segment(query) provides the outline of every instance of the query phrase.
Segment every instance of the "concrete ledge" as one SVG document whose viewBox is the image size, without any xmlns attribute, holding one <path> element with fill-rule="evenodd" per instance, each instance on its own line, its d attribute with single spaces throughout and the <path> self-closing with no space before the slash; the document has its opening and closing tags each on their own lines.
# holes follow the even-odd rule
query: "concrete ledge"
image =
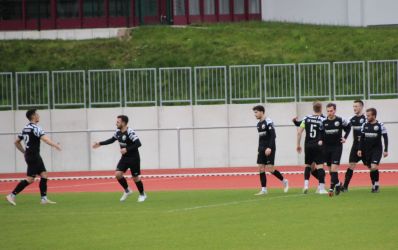
<svg viewBox="0 0 398 250">
<path fill-rule="evenodd" d="M 103 39 L 119 37 L 118 33 L 119 34 L 126 34 L 126 31 L 130 28 L 99 28 L 95 29 L 73 29 L 55 30 L 33 31 L 4 31 L 0 32 L 0 40 L 54 40 L 58 39 L 63 40 L 80 40 L 99 39 L 97 38 Z"/>
</svg>

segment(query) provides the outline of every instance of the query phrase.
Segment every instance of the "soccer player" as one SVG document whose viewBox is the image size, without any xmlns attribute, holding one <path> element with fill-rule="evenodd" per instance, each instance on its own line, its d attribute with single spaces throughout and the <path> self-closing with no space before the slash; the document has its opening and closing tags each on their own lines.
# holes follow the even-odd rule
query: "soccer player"
<svg viewBox="0 0 398 250">
<path fill-rule="evenodd" d="M 304 178 L 305 185 L 306 187 L 306 182 L 308 187 L 309 180 L 311 175 L 318 180 L 318 172 L 316 168 L 316 164 L 312 163 L 311 166 L 306 166 L 304 170 Z M 307 116 L 305 116 L 302 120 L 298 120 L 297 116 L 292 119 L 293 124 L 297 127 L 300 127 L 301 124 L 304 119 L 306 119 Z M 321 117 L 325 118 L 323 114 L 321 114 Z M 322 110 L 321 111 L 322 113 Z M 305 188 L 304 189 L 305 191 Z M 307 189 L 308 191 L 308 188 Z"/>
<path fill-rule="evenodd" d="M 387 157 L 388 155 L 388 138 L 387 131 L 383 123 L 376 120 L 377 114 L 377 110 L 374 108 L 370 108 L 366 110 L 366 115 L 367 121 L 362 125 L 360 143 L 358 153 L 358 157 L 362 157 L 364 163 L 370 170 L 370 176 L 372 183 L 372 193 L 379 193 L 379 172 L 378 168 L 382 156 Z M 383 149 L 381 137 L 383 137 L 384 141 L 384 153 Z"/>
<path fill-rule="evenodd" d="M 311 165 L 315 164 L 317 169 L 319 184 L 317 191 L 317 193 L 322 194 L 327 194 L 325 187 L 325 172 L 323 168 L 323 162 L 324 164 L 322 147 L 323 143 L 321 139 L 321 133 L 323 129 L 322 123 L 325 118 L 321 115 L 322 109 L 322 103 L 318 102 L 313 102 L 313 108 L 314 114 L 306 116 L 300 125 L 297 131 L 297 152 L 300 153 L 302 152 L 301 144 L 301 140 L 302 134 L 304 130 L 306 131 L 305 146 L 304 153 L 305 151 L 305 179 L 303 193 L 307 194 L 309 186 L 309 179 L 311 171 Z"/>
<path fill-rule="evenodd" d="M 364 123 L 365 123 L 366 119 L 366 118 L 363 112 L 364 103 L 360 100 L 355 100 L 353 105 L 354 113 L 355 115 L 350 118 L 349 122 L 351 125 L 353 132 L 353 142 L 349 158 L 349 166 L 347 170 L 345 175 L 345 179 L 343 187 L 341 189 L 342 192 L 347 192 L 348 190 L 349 184 L 353 175 L 356 165 L 361 159 L 362 158 L 358 157 L 357 152 L 359 149 L 359 142 L 361 135 L 361 128 Z"/>
<path fill-rule="evenodd" d="M 116 123 L 117 129 L 113 137 L 107 140 L 100 142 L 96 142 L 93 146 L 94 149 L 98 148 L 101 146 L 108 145 L 113 143 L 117 140 L 120 146 L 120 152 L 122 155 L 116 169 L 115 176 L 119 183 L 123 187 L 124 191 L 120 201 L 124 201 L 132 194 L 132 190 L 129 187 L 127 181 L 124 176 L 124 173 L 129 169 L 130 169 L 133 179 L 140 194 L 138 198 L 138 202 L 144 202 L 147 197 L 144 191 L 144 187 L 140 177 L 141 172 L 140 167 L 140 157 L 138 148 L 142 145 L 139 139 L 134 130 L 128 127 L 128 117 L 124 115 L 118 115 Z"/>
<path fill-rule="evenodd" d="M 25 180 L 20 181 L 11 194 L 6 196 L 6 200 L 11 204 L 15 206 L 16 204 L 15 199 L 17 195 L 33 182 L 36 176 L 41 176 L 39 185 L 41 197 L 41 204 L 56 204 L 47 198 L 47 181 L 48 175 L 43 161 L 40 155 L 40 142 L 42 141 L 60 151 L 61 149 L 60 145 L 51 141 L 49 137 L 45 133 L 42 128 L 37 125 L 40 121 L 40 117 L 36 109 L 31 109 L 26 112 L 26 116 L 29 122 L 18 136 L 17 140 L 15 142 L 15 146 L 20 152 L 24 154 L 24 157 L 27 164 L 27 176 Z M 25 147 L 20 143 L 24 140 Z"/>
<path fill-rule="evenodd" d="M 348 137 L 351 129 L 351 125 L 344 119 L 340 117 L 336 116 L 336 104 L 330 103 L 326 105 L 327 111 L 327 118 L 323 122 L 323 128 L 324 126 L 323 135 L 324 152 L 325 162 L 330 169 L 331 182 L 329 192 L 329 196 L 333 196 L 334 191 L 336 195 L 340 195 L 340 190 L 341 185 L 338 176 L 338 168 L 340 164 L 341 157 L 343 148 L 343 145 Z M 343 138 L 342 134 L 343 129 L 345 133 Z"/>
<path fill-rule="evenodd" d="M 288 182 L 279 171 L 275 169 L 274 165 L 276 146 L 275 142 L 276 136 L 275 129 L 272 120 L 265 116 L 265 108 L 261 105 L 257 105 L 253 109 L 255 116 L 259 121 L 257 125 L 257 129 L 259 134 L 259 142 L 257 163 L 259 167 L 259 172 L 261 187 L 262 187 L 260 192 L 255 195 L 263 195 L 267 194 L 267 182 L 266 175 L 265 171 L 267 170 L 271 173 L 283 183 L 285 193 L 288 192 L 289 187 Z"/>
</svg>

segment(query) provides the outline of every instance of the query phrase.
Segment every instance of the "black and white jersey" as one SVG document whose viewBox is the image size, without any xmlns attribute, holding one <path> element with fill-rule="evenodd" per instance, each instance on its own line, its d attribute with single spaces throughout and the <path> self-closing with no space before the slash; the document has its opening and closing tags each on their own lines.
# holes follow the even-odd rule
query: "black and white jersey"
<svg viewBox="0 0 398 250">
<path fill-rule="evenodd" d="M 306 145 L 311 145 L 316 144 L 321 140 L 322 136 L 323 126 L 323 121 L 326 119 L 322 116 L 316 115 L 310 115 L 305 117 L 304 117 L 301 123 L 300 127 L 305 129 L 306 133 L 305 142 Z"/>
<path fill-rule="evenodd" d="M 360 149 L 363 150 L 368 151 L 374 149 L 382 149 L 382 142 L 381 138 L 383 137 L 385 146 L 384 151 L 388 152 L 388 140 L 387 131 L 383 123 L 377 121 L 373 124 L 366 121 L 362 126 L 361 130 Z"/>
<path fill-rule="evenodd" d="M 264 119 L 266 120 L 259 121 L 257 125 L 257 129 L 259 134 L 259 148 L 258 146 L 259 151 L 265 150 L 267 148 L 275 149 L 275 141 L 276 135 L 274 126 L 272 120 L 268 118 Z"/>
<path fill-rule="evenodd" d="M 139 153 L 138 148 L 142 145 L 139 139 L 139 138 L 133 129 L 129 128 L 126 128 L 128 129 L 124 132 L 123 132 L 119 129 L 116 130 L 112 138 L 102 142 L 100 142 L 100 145 L 107 145 L 117 141 L 119 142 L 120 148 L 125 148 L 127 149 L 127 153 L 122 156 L 125 157 L 139 157 Z"/>
<path fill-rule="evenodd" d="M 40 152 L 40 143 L 41 137 L 46 134 L 45 133 L 42 128 L 33 123 L 30 123 L 26 125 L 22 131 L 18 136 L 19 139 L 24 141 L 25 147 L 25 156 L 35 156 L 33 157 L 39 156 Z"/>
<path fill-rule="evenodd" d="M 342 132 L 344 129 L 345 133 L 344 138 L 347 139 L 351 129 L 351 126 L 348 121 L 338 116 L 337 116 L 332 120 L 328 118 L 323 121 L 323 125 L 324 129 L 323 134 L 324 145 L 341 145 Z"/>
<path fill-rule="evenodd" d="M 353 142 L 354 144 L 358 144 L 361 136 L 361 131 L 362 125 L 366 122 L 366 118 L 363 114 L 359 116 L 356 115 L 350 118 L 349 121 L 353 131 Z"/>
</svg>

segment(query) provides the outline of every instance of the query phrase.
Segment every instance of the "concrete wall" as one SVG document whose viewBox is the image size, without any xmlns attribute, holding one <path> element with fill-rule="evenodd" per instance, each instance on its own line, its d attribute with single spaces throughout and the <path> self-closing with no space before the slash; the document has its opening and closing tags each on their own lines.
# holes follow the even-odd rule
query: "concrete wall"
<svg viewBox="0 0 398 250">
<path fill-rule="evenodd" d="M 83 40 L 101 38 L 112 38 L 117 37 L 120 32 L 126 30 L 126 28 L 97 28 L 95 29 L 77 29 L 55 30 L 29 31 L 4 31 L 0 32 L 0 40 L 37 40 L 46 39 L 53 40 L 57 39 L 64 40 Z"/>
<path fill-rule="evenodd" d="M 262 20 L 269 21 L 282 21 L 304 23 L 352 26 L 359 26 L 382 25 L 398 24 L 398 15 L 395 14 L 398 7 L 398 1 L 392 0 L 262 0 Z"/>
<path fill-rule="evenodd" d="M 257 122 L 252 112 L 253 104 L 235 104 L 231 105 L 217 105 L 162 107 L 116 108 L 84 109 L 40 111 L 41 119 L 40 125 L 47 131 L 84 131 L 50 134 L 54 141 L 62 143 L 63 152 L 51 150 L 49 146 L 42 144 L 42 156 L 49 171 L 113 170 L 120 157 L 118 143 L 92 151 L 91 146 L 93 142 L 110 138 L 114 134 L 115 124 L 115 117 L 120 114 L 127 114 L 130 118 L 130 126 L 135 129 L 143 144 L 140 150 L 142 158 L 142 165 L 143 169 L 172 168 L 182 167 L 187 168 L 241 166 L 256 166 L 258 136 L 255 126 Z M 296 130 L 291 123 L 291 119 L 296 116 L 301 117 L 312 112 L 311 103 L 285 103 L 279 104 L 266 104 L 266 113 L 276 124 L 277 142 L 276 165 L 303 165 L 303 155 L 296 154 L 295 147 Z M 387 123 L 387 127 L 390 138 L 390 156 L 381 162 L 398 162 L 398 146 L 395 142 L 398 137 L 398 116 L 396 112 L 398 100 L 371 100 L 366 102 L 366 107 L 376 107 L 379 111 L 378 119 Z M 26 167 L 22 154 L 16 151 L 13 143 L 15 139 L 15 135 L 0 135 L 0 172 L 25 172 Z M 0 116 L 2 121 L 0 125 L 0 133 L 19 132 L 26 123 L 24 111 L 1 111 Z M 338 115 L 348 118 L 352 115 L 352 101 L 337 101 Z M 352 139 L 351 135 L 343 151 L 342 162 L 347 164 Z M 203 129 L 206 127 L 231 127 L 223 128 Z M 235 128 L 240 126 L 252 126 L 248 128 Z M 165 130 L 157 131 L 158 128 L 172 130 Z M 83 132 L 90 129 L 91 133 Z M 178 133 L 177 127 L 181 128 Z"/>
</svg>

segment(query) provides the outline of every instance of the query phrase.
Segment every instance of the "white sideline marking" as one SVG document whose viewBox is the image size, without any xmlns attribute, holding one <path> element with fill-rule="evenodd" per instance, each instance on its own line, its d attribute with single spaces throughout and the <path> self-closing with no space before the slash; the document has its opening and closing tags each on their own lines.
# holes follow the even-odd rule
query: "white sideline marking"
<svg viewBox="0 0 398 250">
<path fill-rule="evenodd" d="M 142 178 L 147 179 L 157 178 L 166 179 L 178 178 L 195 177 L 205 177 L 228 176 L 253 176 L 258 174 L 257 170 L 256 172 L 235 172 L 213 173 L 196 173 L 188 174 L 190 173 L 184 174 L 165 174 L 145 175 L 141 175 Z M 112 179 L 114 178 L 113 174 L 108 176 L 80 176 L 58 177 L 49 177 L 48 180 L 81 180 L 104 179 Z M 19 181 L 24 179 L 24 177 L 19 178 L 0 178 L 0 182 L 8 182 Z M 303 174 L 303 171 L 285 171 L 281 174 L 292 175 Z M 384 170 L 379 170 L 380 173 L 398 173 L 398 169 L 386 169 Z M 369 173 L 369 170 L 356 170 L 355 173 Z M 339 173 L 344 173 L 347 171 L 339 171 Z M 329 170 L 324 172 L 329 173 Z M 131 176 L 125 176 L 129 178 Z M 267 172 L 266 174 L 271 175 Z"/>
<path fill-rule="evenodd" d="M 277 199 L 284 198 L 296 197 L 307 196 L 306 194 L 297 194 L 293 195 L 285 195 L 267 198 L 265 199 L 257 198 L 259 199 L 253 199 L 247 200 L 237 201 L 222 203 L 207 205 L 198 206 L 192 207 L 187 207 L 185 208 L 168 210 L 167 212 L 169 213 L 178 212 L 189 211 L 207 208 L 221 207 L 246 203 L 256 202 L 261 201 Z"/>
</svg>

